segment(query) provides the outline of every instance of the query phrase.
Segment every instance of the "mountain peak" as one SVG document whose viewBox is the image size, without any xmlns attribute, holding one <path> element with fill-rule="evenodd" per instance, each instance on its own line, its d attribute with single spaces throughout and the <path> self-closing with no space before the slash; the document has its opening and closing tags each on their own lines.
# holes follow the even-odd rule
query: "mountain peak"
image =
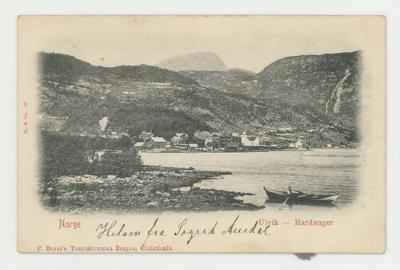
<svg viewBox="0 0 400 270">
<path fill-rule="evenodd" d="M 216 53 L 212 52 L 203 51 L 199 52 L 175 56 L 167 59 L 162 60 L 157 66 L 168 69 L 176 71 L 189 70 L 210 70 L 214 71 L 219 70 L 225 70 L 226 68 L 225 64 L 219 57 Z"/>
</svg>

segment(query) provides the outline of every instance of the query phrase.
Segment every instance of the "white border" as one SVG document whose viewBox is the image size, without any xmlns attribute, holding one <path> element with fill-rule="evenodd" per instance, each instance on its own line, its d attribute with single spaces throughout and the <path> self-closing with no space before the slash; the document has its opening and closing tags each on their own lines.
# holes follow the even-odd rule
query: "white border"
<svg viewBox="0 0 400 270">
<path fill-rule="evenodd" d="M 173 269 L 304 269 L 310 270 L 317 269 L 400 269 L 400 244 L 399 163 L 399 127 L 398 123 L 399 111 L 399 45 L 399 18 L 400 2 L 396 0 L 316 0 L 312 1 L 294 0 L 267 1 L 217 0 L 196 1 L 190 0 L 161 1 L 147 0 L 134 1 L 122 0 L 74 0 L 70 1 L 62 0 L 0 0 L 0 92 L 1 128 L 0 191 L 0 270 L 17 269 Z M 385 254 L 370 255 L 360 254 L 320 254 L 308 261 L 302 261 L 291 254 L 215 254 L 211 255 L 199 254 L 179 254 L 81 255 L 66 255 L 18 254 L 16 246 L 16 128 L 16 17 L 22 14 L 51 14 L 55 15 L 68 14 L 211 14 L 272 14 L 276 15 L 289 14 L 304 15 L 302 14 L 333 15 L 346 14 L 385 15 L 387 19 L 387 124 L 387 191 L 387 248 Z M 346 238 L 342 241 L 346 245 Z"/>
</svg>

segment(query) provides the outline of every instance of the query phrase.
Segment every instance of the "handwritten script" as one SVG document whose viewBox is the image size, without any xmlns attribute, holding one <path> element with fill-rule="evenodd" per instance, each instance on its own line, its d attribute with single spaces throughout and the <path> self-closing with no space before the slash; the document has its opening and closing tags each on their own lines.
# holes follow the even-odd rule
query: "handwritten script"
<svg viewBox="0 0 400 270">
<path fill-rule="evenodd" d="M 133 227 L 125 223 L 121 223 L 116 220 L 103 222 L 99 224 L 96 229 L 97 237 L 99 239 L 106 237 L 113 237 L 117 238 L 122 237 L 126 237 L 135 238 L 142 243 L 143 248 L 150 240 L 163 238 L 167 236 L 171 236 L 183 239 L 189 245 L 195 238 L 204 237 L 211 237 L 216 235 L 220 235 L 228 237 L 235 235 L 256 235 L 262 237 L 268 236 L 270 225 L 260 224 L 259 220 L 256 220 L 249 225 L 245 225 L 241 222 L 239 214 L 232 221 L 227 224 L 222 224 L 217 221 L 211 222 L 207 225 L 201 227 L 197 227 L 191 224 L 189 219 L 185 217 L 180 221 L 171 229 L 169 225 L 168 230 L 163 225 L 159 217 L 155 218 L 153 222 L 149 225 L 148 229 L 133 229 Z"/>
</svg>

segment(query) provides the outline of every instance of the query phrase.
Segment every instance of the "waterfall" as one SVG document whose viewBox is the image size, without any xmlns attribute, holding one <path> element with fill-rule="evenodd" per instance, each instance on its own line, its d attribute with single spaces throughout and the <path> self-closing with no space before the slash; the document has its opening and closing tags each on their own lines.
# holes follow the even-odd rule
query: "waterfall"
<svg viewBox="0 0 400 270">
<path fill-rule="evenodd" d="M 343 91 L 344 93 L 343 85 L 346 80 L 351 74 L 348 68 L 347 70 L 346 68 L 345 75 L 338 83 L 333 90 L 330 97 L 325 104 L 325 114 L 328 114 L 330 104 L 333 103 L 334 98 L 336 97 L 335 103 L 333 107 L 333 111 L 335 115 L 336 114 L 340 112 L 340 108 L 342 99 Z"/>
</svg>

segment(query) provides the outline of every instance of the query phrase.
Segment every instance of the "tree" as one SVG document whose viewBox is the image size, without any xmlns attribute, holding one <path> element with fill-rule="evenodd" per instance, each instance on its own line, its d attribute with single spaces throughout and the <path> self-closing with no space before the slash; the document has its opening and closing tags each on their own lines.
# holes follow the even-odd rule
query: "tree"
<svg viewBox="0 0 400 270">
<path fill-rule="evenodd" d="M 132 175 L 136 172 L 140 172 L 142 169 L 143 163 L 141 157 L 135 149 L 131 148 L 128 148 L 124 149 L 120 152 L 113 155 L 113 162 L 115 166 L 116 171 L 116 175 L 119 177 L 128 177 Z"/>
</svg>

